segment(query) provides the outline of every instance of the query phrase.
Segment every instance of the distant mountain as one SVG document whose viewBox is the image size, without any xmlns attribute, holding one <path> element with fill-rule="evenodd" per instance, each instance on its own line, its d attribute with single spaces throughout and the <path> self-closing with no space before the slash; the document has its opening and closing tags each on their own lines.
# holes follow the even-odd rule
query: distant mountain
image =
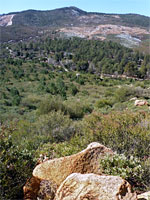
<svg viewBox="0 0 150 200">
<path fill-rule="evenodd" d="M 89 38 L 94 38 L 102 40 L 109 39 L 113 39 L 120 42 L 123 40 L 125 44 L 127 39 L 129 44 L 131 39 L 133 44 L 138 44 L 138 40 L 148 39 L 149 31 L 149 26 L 150 18 L 142 15 L 134 14 L 111 14 L 101 13 L 87 12 L 75 7 L 66 7 L 53 10 L 44 11 L 32 10 L 28 10 L 20 12 L 15 12 L 0 16 L 0 29 L 1 35 L 0 39 L 2 43 L 11 40 L 18 40 L 31 37 L 37 36 L 43 34 L 52 30 L 56 30 L 63 34 L 67 36 L 73 36 Z M 85 34 L 86 30 L 90 34 Z"/>
<path fill-rule="evenodd" d="M 87 14 L 87 12 L 81 10 L 75 7 L 64 7 L 66 8 L 54 9 L 56 10 L 45 11 L 29 10 L 20 12 L 10 13 L 6 15 L 5 16 L 10 19 L 10 16 L 13 16 L 12 21 L 12 25 L 19 25 L 28 26 L 41 27 L 46 26 L 53 27 L 64 26 L 68 26 L 72 24 L 73 23 L 77 24 L 78 20 L 78 17 L 82 16 Z M 0 20 L 0 25 L 2 25 L 3 20 Z M 6 24 L 5 26 L 7 26 Z"/>
<path fill-rule="evenodd" d="M 45 11 L 32 10 L 28 10 L 20 12 L 8 13 L 10 14 L 5 15 L 5 17 L 10 18 L 10 16 L 13 16 L 12 21 L 12 25 L 18 25 L 33 26 L 37 27 L 46 26 L 55 27 L 62 26 L 66 26 L 79 25 L 77 26 L 86 25 L 91 25 L 91 23 L 98 24 L 116 24 L 132 26 L 149 27 L 150 17 L 148 17 L 136 14 L 111 14 L 101 13 L 87 12 L 75 7 L 64 7 L 66 8 L 61 8 L 53 10 Z M 0 19 L 0 25 L 2 25 L 3 19 Z M 4 19 L 4 14 L 3 17 Z"/>
</svg>

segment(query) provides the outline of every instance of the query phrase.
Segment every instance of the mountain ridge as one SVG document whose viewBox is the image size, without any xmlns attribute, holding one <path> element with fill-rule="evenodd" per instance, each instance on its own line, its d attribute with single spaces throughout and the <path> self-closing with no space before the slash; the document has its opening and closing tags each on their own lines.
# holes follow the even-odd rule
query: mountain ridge
<svg viewBox="0 0 150 200">
<path fill-rule="evenodd" d="M 41 26 L 45 25 L 44 22 L 40 24 L 34 24 L 34 20 L 36 20 L 35 16 L 36 17 L 41 18 L 42 17 L 43 17 L 45 21 L 47 16 L 51 15 L 49 16 L 54 18 L 51 20 L 57 20 L 59 19 L 55 16 L 54 16 L 55 14 L 61 16 L 59 15 L 63 15 L 61 17 L 67 16 L 69 21 L 69 18 L 73 16 L 75 17 L 83 15 L 89 15 L 87 16 L 93 15 L 102 16 L 109 17 L 107 16 L 111 17 L 115 15 L 118 15 L 120 18 L 120 23 L 127 23 L 128 25 L 135 20 L 135 23 L 132 24 L 133 25 L 144 27 L 149 27 L 150 17 L 134 13 L 121 14 L 115 13 L 111 13 L 93 12 L 88 12 L 76 7 L 72 6 L 69 7 L 57 8 L 58 9 L 48 10 L 36 10 L 32 9 L 16 12 L 11 12 L 6 14 L 0 15 L 0 17 L 5 16 L 11 15 L 15 15 L 15 17 L 14 18 L 22 17 L 20 19 L 13 19 L 13 25 L 20 24 L 23 22 L 24 25 L 29 24 L 27 17 L 27 15 L 31 17 L 30 20 L 32 21 L 31 24 L 37 26 Z M 129 19 L 127 22 L 126 18 L 130 18 L 131 21 L 130 23 Z M 141 21 L 145 23 L 140 23 L 137 21 Z M 67 15 L 69 14 L 68 13 L 73 15 L 71 16 L 69 16 Z M 50 25 L 48 22 L 46 25 Z M 22 21 L 20 23 L 20 20 L 24 20 Z M 136 20 L 135 18 L 136 16 Z M 133 17 L 134 19 L 132 19 Z M 0 20 L 1 22 L 1 18 Z M 36 16 L 35 15 L 36 13 Z M 40 16 L 37 16 L 38 15 Z"/>
<path fill-rule="evenodd" d="M 17 41 L 27 39 L 31 37 L 42 36 L 40 35 L 47 34 L 53 31 L 60 32 L 61 36 L 66 37 L 70 36 L 83 37 L 88 39 L 111 40 L 133 47 L 134 46 L 139 46 L 137 40 L 144 41 L 144 45 L 148 46 L 149 42 L 149 37 L 150 33 L 149 28 L 150 17 L 145 16 L 137 14 L 122 14 L 87 12 L 76 7 L 72 6 L 70 7 L 58 8 L 56 9 L 43 11 L 41 10 L 33 10 L 33 9 L 17 12 L 12 12 L 5 15 L 0 15 L 0 31 L 1 33 L 0 42 Z M 96 32 L 88 35 L 83 32 L 88 32 L 93 30 Z M 69 30 L 78 28 L 79 31 L 73 30 L 73 35 Z M 120 32 L 116 34 L 116 29 L 120 30 Z M 127 31 L 132 28 L 134 31 Z M 137 35 L 137 29 L 141 28 L 140 29 Z M 64 29 L 65 27 L 65 31 L 61 31 Z M 129 44 L 131 40 L 131 45 Z M 119 28 L 122 27 L 122 29 Z"/>
<path fill-rule="evenodd" d="M 132 12 L 126 13 L 115 13 L 117 12 L 113 13 L 101 12 L 94 11 L 96 12 L 92 11 L 86 11 L 75 6 L 70 6 L 66 7 L 58 8 L 47 10 L 42 10 L 30 9 L 18 11 L 11 12 L 5 13 L 0 13 L 0 16 L 5 15 L 16 14 L 28 11 L 37 11 L 44 12 L 57 10 L 66 9 L 74 9 L 85 13 L 92 14 L 102 14 L 113 15 L 117 15 L 115 14 L 120 15 L 137 15 L 141 16 L 148 17 L 150 18 L 150 16 L 144 15 L 145 14 L 131 13 Z"/>
</svg>

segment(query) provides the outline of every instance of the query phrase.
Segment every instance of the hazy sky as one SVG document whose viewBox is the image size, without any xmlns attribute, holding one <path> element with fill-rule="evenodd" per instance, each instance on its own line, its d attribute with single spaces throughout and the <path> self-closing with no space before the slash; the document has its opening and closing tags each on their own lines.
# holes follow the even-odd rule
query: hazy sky
<svg viewBox="0 0 150 200">
<path fill-rule="evenodd" d="M 16 11 L 20 11 L 29 9 L 44 10 L 48 10 L 69 6 L 75 6 L 86 11 L 91 11 L 109 13 L 135 13 L 150 16 L 150 0 L 0 0 L 0 14 L 12 12 Z"/>
</svg>

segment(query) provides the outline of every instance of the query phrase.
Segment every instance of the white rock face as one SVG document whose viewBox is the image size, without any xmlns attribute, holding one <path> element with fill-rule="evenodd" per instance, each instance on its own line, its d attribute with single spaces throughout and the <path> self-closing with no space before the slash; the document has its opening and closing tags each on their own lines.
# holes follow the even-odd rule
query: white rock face
<svg viewBox="0 0 150 200">
<path fill-rule="evenodd" d="M 137 200 L 137 198 L 136 194 L 131 192 L 131 188 L 129 183 L 121 178 L 122 177 L 114 176 L 101 176 L 94 174 L 87 174 L 73 173 L 65 179 L 58 189 L 55 196 L 55 200 L 79 200 L 83 199 L 102 200 Z"/>
<path fill-rule="evenodd" d="M 145 100 L 135 100 L 134 106 L 135 105 L 136 106 L 140 106 L 147 105 L 149 103 Z"/>
<path fill-rule="evenodd" d="M 146 192 L 142 194 L 138 195 L 138 200 L 149 200 L 150 198 L 150 191 Z"/>
<path fill-rule="evenodd" d="M 0 16 L 0 26 L 8 26 L 12 25 L 12 20 L 15 15 L 2 15 L 4 16 Z"/>
</svg>

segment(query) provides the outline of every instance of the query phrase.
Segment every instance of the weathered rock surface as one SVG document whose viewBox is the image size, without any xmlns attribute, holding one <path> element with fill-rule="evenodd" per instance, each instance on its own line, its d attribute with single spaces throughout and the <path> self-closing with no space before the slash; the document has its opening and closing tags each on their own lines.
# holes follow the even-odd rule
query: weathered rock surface
<svg viewBox="0 0 150 200">
<path fill-rule="evenodd" d="M 131 191 L 131 188 L 129 183 L 121 178 L 122 177 L 114 176 L 101 176 L 94 174 L 85 174 L 73 173 L 67 177 L 59 187 L 55 196 L 55 200 L 106 200 L 137 200 L 137 198 L 136 194 Z"/>
<path fill-rule="evenodd" d="M 107 154 L 113 154 L 112 150 L 98 143 L 91 143 L 87 148 L 79 153 L 69 156 L 51 160 L 49 160 L 40 164 L 35 168 L 33 172 L 33 176 L 41 180 L 47 180 L 51 181 L 58 186 L 64 181 L 66 177 L 73 173 L 82 173 L 80 174 L 90 173 L 101 174 L 101 171 L 99 167 L 99 159 Z"/>
<path fill-rule="evenodd" d="M 41 181 L 39 189 L 38 194 L 37 193 L 38 200 L 53 200 L 55 196 L 57 188 L 57 186 L 50 181 L 44 180 L 42 181 Z"/>
<path fill-rule="evenodd" d="M 150 191 L 149 191 L 147 192 L 146 192 L 142 194 L 138 195 L 138 200 L 150 200 Z"/>
<path fill-rule="evenodd" d="M 113 154 L 112 150 L 98 143 L 94 142 L 94 143 L 89 144 L 87 148 L 84 150 L 76 154 L 69 156 L 51 160 L 46 161 L 36 166 L 36 167 L 33 172 L 33 174 L 32 183 L 27 183 L 24 187 L 24 199 L 32 200 L 33 198 L 34 200 L 38 195 L 39 199 L 44 199 L 45 197 L 49 199 L 53 199 L 56 192 L 56 190 L 60 185 L 70 174 L 75 173 L 79 173 L 83 174 L 88 173 L 102 174 L 100 169 L 99 166 L 99 158 L 104 156 L 107 154 Z M 35 184 L 36 186 L 37 189 L 35 189 Z"/>
<path fill-rule="evenodd" d="M 32 177 L 32 178 L 28 180 L 26 184 L 23 188 L 24 195 L 24 199 L 27 200 L 36 199 L 38 191 L 39 191 L 40 187 L 40 182 L 42 182 L 38 179 L 34 177 Z"/>
<path fill-rule="evenodd" d="M 147 104 L 149 103 L 145 100 L 135 100 L 135 101 L 134 105 L 137 106 L 149 105 Z"/>
</svg>

